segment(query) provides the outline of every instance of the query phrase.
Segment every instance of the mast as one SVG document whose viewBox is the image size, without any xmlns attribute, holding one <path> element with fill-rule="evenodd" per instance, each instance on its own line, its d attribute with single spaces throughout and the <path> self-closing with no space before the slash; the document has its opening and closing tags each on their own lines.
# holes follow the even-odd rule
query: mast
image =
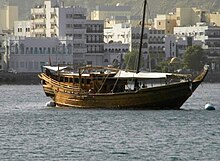
<svg viewBox="0 0 220 161">
<path fill-rule="evenodd" d="M 138 61 L 136 73 L 139 73 L 140 71 L 140 62 L 142 50 L 143 37 L 145 24 L 145 14 L 146 10 L 147 0 L 144 0 L 144 4 L 143 15 L 142 22 L 141 33 L 140 44 L 139 48 Z"/>
</svg>

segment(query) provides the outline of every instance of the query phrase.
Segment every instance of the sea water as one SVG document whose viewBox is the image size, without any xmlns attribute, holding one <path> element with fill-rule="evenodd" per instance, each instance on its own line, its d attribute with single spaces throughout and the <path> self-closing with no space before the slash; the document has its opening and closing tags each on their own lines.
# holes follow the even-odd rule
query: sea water
<svg viewBox="0 0 220 161">
<path fill-rule="evenodd" d="M 46 107 L 45 105 L 50 99 L 45 96 L 42 87 L 39 85 L 20 86 L 14 85 L 0 85 L 0 160 L 18 161 L 19 160 L 62 160 L 69 160 L 108 161 L 147 160 L 152 161 L 157 160 L 178 161 L 200 160 L 208 161 L 212 160 L 215 161 L 220 160 L 220 84 L 207 84 L 203 83 L 195 92 L 182 107 L 183 110 L 172 110 L 168 111 L 160 110 L 156 111 L 146 110 L 87 110 L 64 108 L 58 108 Z M 211 103 L 217 109 L 214 111 L 208 111 L 204 109 L 206 103 Z"/>
</svg>

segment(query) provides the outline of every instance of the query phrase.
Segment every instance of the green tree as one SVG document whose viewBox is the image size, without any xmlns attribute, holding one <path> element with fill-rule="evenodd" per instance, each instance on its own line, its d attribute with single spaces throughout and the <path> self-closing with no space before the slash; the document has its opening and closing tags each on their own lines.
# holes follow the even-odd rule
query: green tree
<svg viewBox="0 0 220 161">
<path fill-rule="evenodd" d="M 136 70 L 137 68 L 138 55 L 138 51 L 134 50 L 135 51 L 132 51 L 126 54 L 125 56 L 125 60 L 126 68 L 130 70 Z M 142 68 L 144 58 L 143 57 L 142 55 L 141 58 L 141 65 L 140 65 Z"/>
<path fill-rule="evenodd" d="M 169 60 L 165 60 L 167 61 L 163 61 L 157 64 L 156 69 L 156 71 L 161 72 L 168 72 L 169 71 L 169 67 L 168 63 L 169 65 Z"/>
<path fill-rule="evenodd" d="M 186 49 L 184 56 L 184 67 L 190 69 L 195 70 L 193 71 L 197 71 L 201 70 L 202 66 L 204 66 L 207 60 L 207 57 L 206 57 L 203 49 L 199 46 L 198 46 L 194 45 L 196 46 L 191 46 Z"/>
</svg>

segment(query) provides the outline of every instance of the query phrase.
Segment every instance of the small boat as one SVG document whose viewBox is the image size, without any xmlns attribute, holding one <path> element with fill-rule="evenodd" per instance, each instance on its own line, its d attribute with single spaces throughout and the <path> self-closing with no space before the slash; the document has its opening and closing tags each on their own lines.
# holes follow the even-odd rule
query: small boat
<svg viewBox="0 0 220 161">
<path fill-rule="evenodd" d="M 130 71 L 114 68 L 111 66 L 106 67 L 100 66 L 94 66 L 88 65 L 83 67 L 79 67 L 77 71 L 75 71 L 69 66 L 43 66 L 44 71 L 38 75 L 42 82 L 43 88 L 46 95 L 47 96 L 51 97 L 56 106 L 65 106 L 77 108 L 85 108 L 92 109 L 90 108 L 113 109 L 156 109 L 160 110 L 167 109 L 178 110 L 203 81 L 208 72 L 208 66 L 204 66 L 204 69 L 194 78 L 190 75 L 186 74 L 168 73 L 144 72 L 140 72 L 140 63 L 144 26 L 142 22 L 142 27 L 138 62 L 136 71 Z M 143 22 L 145 21 L 146 0 L 145 0 L 144 7 Z"/>
</svg>

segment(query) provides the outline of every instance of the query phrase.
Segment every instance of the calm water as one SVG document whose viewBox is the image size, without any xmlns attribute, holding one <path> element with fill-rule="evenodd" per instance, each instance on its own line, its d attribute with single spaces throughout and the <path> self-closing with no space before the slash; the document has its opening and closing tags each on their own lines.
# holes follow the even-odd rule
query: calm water
<svg viewBox="0 0 220 161">
<path fill-rule="evenodd" d="M 214 161 L 220 160 L 220 84 L 203 84 L 183 106 L 185 110 L 173 111 L 133 111 L 95 110 L 61 109 L 45 107 L 45 103 L 50 100 L 45 97 L 40 85 L 32 86 L 12 86 L 4 85 L 0 86 L 0 160 L 48 160 L 90 160 L 94 161 L 147 160 L 152 161 L 156 160 L 179 161 L 185 160 Z M 204 107 L 206 103 L 212 103 L 218 109 L 214 111 L 205 111 Z"/>
</svg>

